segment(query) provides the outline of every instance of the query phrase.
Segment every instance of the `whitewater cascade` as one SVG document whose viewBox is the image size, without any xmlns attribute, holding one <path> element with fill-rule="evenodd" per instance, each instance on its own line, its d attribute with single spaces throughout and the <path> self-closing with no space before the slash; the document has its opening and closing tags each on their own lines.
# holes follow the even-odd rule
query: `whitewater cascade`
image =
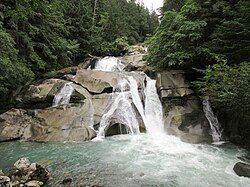
<svg viewBox="0 0 250 187">
<path fill-rule="evenodd" d="M 211 134 L 214 142 L 217 142 L 221 140 L 222 135 L 220 129 L 221 128 L 217 118 L 214 114 L 211 107 L 210 103 L 208 99 L 204 99 L 203 102 L 203 110 L 207 119 L 208 119 L 211 129 Z"/>
<path fill-rule="evenodd" d="M 140 73 L 133 72 L 133 76 L 129 73 L 123 72 L 124 79 L 120 80 L 118 84 L 114 87 L 112 95 L 110 100 L 102 117 L 97 135 L 97 139 L 105 137 L 105 133 L 108 128 L 112 125 L 112 119 L 119 123 L 125 125 L 128 132 L 132 134 L 136 134 L 140 133 L 138 120 L 136 117 L 136 109 L 141 117 L 147 131 L 149 133 L 163 132 L 163 118 L 162 105 L 158 96 L 156 86 L 156 81 L 151 79 L 145 75 L 146 84 L 139 93 L 138 83 L 134 76 L 141 75 Z M 105 58 L 97 62 L 95 67 L 96 70 L 107 71 L 122 71 L 120 62 L 117 58 L 113 57 L 105 57 Z M 140 95 L 144 93 L 145 98 L 144 105 Z M 145 83 L 140 83 L 143 85 Z"/>
<path fill-rule="evenodd" d="M 156 85 L 156 80 L 153 80 L 147 77 L 147 83 L 145 91 L 145 97 L 146 95 L 145 102 L 145 111 L 146 123 L 145 123 L 148 133 L 155 134 L 159 134 L 164 132 L 163 117 L 163 108 L 157 92 Z"/>
<path fill-rule="evenodd" d="M 62 105 L 69 104 L 70 98 L 74 90 L 73 86 L 72 88 L 72 84 L 70 81 L 69 83 L 65 83 L 63 87 L 60 89 L 59 93 L 57 93 L 54 97 L 52 105 L 52 107 L 54 107 Z"/>
<path fill-rule="evenodd" d="M 119 59 L 115 57 L 105 57 L 102 59 L 97 61 L 95 65 L 95 70 L 108 71 L 112 72 L 117 71 L 122 71 L 124 68 L 125 67 Z"/>
<path fill-rule="evenodd" d="M 127 91 L 128 81 L 126 80 L 121 80 L 118 84 L 114 89 L 111 98 L 103 116 L 102 117 L 100 124 L 99 130 L 97 136 L 97 138 L 101 138 L 105 136 L 105 132 L 107 129 L 111 124 L 113 118 L 114 118 L 122 124 L 126 125 L 127 131 L 131 133 L 132 134 L 136 134 L 140 133 L 139 129 L 139 125 L 137 119 L 136 120 L 136 115 L 131 104 L 130 97 L 129 99 L 130 93 L 131 92 Z"/>
</svg>

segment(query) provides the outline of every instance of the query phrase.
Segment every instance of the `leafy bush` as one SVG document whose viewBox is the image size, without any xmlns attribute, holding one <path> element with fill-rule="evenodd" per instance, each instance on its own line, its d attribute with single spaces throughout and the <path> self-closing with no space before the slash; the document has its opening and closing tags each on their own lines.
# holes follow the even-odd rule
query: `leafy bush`
<svg viewBox="0 0 250 187">
<path fill-rule="evenodd" d="M 214 106 L 224 111 L 231 113 L 235 113 L 235 114 L 243 117 L 248 115 L 250 117 L 250 86 L 249 88 L 250 82 L 250 62 L 245 62 L 238 65 L 232 66 L 227 65 L 225 62 L 209 66 L 205 71 L 205 76 L 198 81 L 193 82 L 195 85 L 201 93 L 201 94 L 209 96 Z"/>
</svg>

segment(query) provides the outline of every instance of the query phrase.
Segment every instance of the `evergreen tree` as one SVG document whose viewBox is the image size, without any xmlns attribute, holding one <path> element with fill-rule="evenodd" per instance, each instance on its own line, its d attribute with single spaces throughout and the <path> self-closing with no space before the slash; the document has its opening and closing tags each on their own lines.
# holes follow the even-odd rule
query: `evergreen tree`
<svg viewBox="0 0 250 187">
<path fill-rule="evenodd" d="M 2 0 L 0 3 L 0 35 L 1 39 L 0 44 L 0 95 L 2 100 L 9 99 L 12 91 L 29 80 L 37 77 L 46 72 L 56 70 L 60 68 L 79 63 L 89 54 L 98 55 L 120 55 L 120 52 L 128 45 L 143 41 L 146 37 L 154 32 L 154 29 L 157 25 L 154 15 L 149 12 L 146 8 L 135 3 L 135 1 L 117 0 L 39 0 Z"/>
</svg>

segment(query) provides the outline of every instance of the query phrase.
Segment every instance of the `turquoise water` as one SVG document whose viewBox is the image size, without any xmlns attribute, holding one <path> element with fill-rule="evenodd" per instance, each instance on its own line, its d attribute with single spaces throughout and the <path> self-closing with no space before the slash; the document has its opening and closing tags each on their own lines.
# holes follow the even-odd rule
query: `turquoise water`
<svg viewBox="0 0 250 187">
<path fill-rule="evenodd" d="M 22 157 L 27 157 L 33 162 L 37 162 L 46 165 L 52 174 L 53 178 L 48 186 L 59 186 L 63 179 L 70 177 L 74 180 L 72 186 L 87 186 L 95 185 L 111 187 L 134 187 L 138 186 L 151 187 L 204 187 L 211 186 L 215 187 L 219 186 L 232 187 L 246 187 L 250 186 L 250 179 L 237 176 L 233 171 L 234 164 L 238 161 L 237 157 L 246 154 L 243 150 L 230 144 L 217 145 L 211 145 L 199 144 L 193 145 L 182 142 L 177 138 L 173 136 L 167 136 L 155 137 L 145 134 L 134 136 L 129 135 L 115 136 L 97 142 L 49 144 L 39 143 L 16 142 L 0 143 L 0 166 L 5 172 L 17 160 Z"/>
</svg>

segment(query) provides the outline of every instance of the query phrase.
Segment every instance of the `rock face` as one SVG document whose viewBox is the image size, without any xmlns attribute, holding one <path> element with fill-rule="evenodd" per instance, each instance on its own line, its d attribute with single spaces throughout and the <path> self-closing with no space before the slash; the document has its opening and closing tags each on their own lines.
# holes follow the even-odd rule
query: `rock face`
<svg viewBox="0 0 250 187">
<path fill-rule="evenodd" d="M 203 112 L 202 107 L 200 100 L 193 95 L 194 92 L 192 91 L 188 82 L 186 82 L 185 75 L 183 71 L 166 71 L 157 74 L 157 88 L 162 101 L 165 115 L 165 130 L 170 134 L 175 135 L 179 137 L 184 141 L 191 143 L 211 142 L 211 136 L 209 135 L 210 127 L 208 122 Z"/>
<path fill-rule="evenodd" d="M 49 172 L 43 167 L 40 165 L 35 163 L 31 163 L 27 158 L 22 158 L 15 162 L 13 170 L 8 176 L 4 175 L 4 173 L 0 173 L 0 186 L 3 187 L 21 186 L 32 187 L 38 187 L 42 186 L 47 183 L 48 179 L 49 181 L 50 176 Z"/>
<path fill-rule="evenodd" d="M 250 164 L 245 163 L 241 162 L 237 162 L 239 163 L 236 163 L 233 169 L 237 175 L 245 177 L 250 177 Z"/>
<path fill-rule="evenodd" d="M 16 97 L 16 107 L 0 115 L 0 141 L 22 140 L 42 142 L 59 142 L 70 141 L 79 142 L 93 139 L 96 135 L 94 128 L 99 126 L 101 119 L 112 96 L 112 91 L 119 81 L 128 76 L 124 73 L 116 72 L 108 72 L 93 70 L 88 70 L 78 67 L 71 68 L 67 68 L 54 73 L 55 78 L 51 75 L 45 75 L 50 78 L 32 82 L 31 84 L 25 86 Z M 70 83 L 74 90 L 70 96 L 69 103 L 53 107 L 52 106 L 55 96 L 59 94 L 64 86 L 64 85 Z M 142 89 L 145 76 L 131 72 L 129 75 L 133 77 L 137 81 L 139 89 Z M 112 124 L 120 123 L 116 119 L 112 120 Z M 61 97 L 66 97 L 63 93 Z M 71 74 L 62 74 L 64 73 L 73 73 Z M 142 129 L 145 127 L 141 124 Z"/>
<path fill-rule="evenodd" d="M 157 88 L 164 107 L 165 121 L 165 128 L 168 133 L 179 136 L 185 141 L 196 143 L 212 140 L 209 134 L 210 128 L 201 108 L 201 102 L 195 97 L 189 83 L 186 81 L 184 72 L 180 71 L 165 71 L 157 74 L 149 68 L 143 58 L 146 52 L 142 46 L 136 46 L 128 51 L 130 53 L 120 58 L 127 72 L 111 71 L 102 71 L 93 69 L 97 64 L 98 58 L 88 60 L 76 67 L 71 67 L 44 75 L 43 79 L 31 83 L 23 87 L 15 99 L 16 107 L 0 115 L 0 141 L 22 140 L 44 142 L 60 142 L 69 141 L 79 142 L 93 139 L 96 135 L 96 131 L 100 125 L 101 120 L 108 107 L 112 106 L 114 90 L 118 93 L 132 91 L 132 82 L 136 82 L 134 93 L 134 98 L 129 92 L 128 101 L 132 107 L 133 113 L 128 115 L 135 116 L 140 128 L 140 132 L 145 132 L 145 127 L 141 115 L 132 100 L 138 97 L 143 103 L 145 98 L 144 90 L 146 83 L 146 75 L 142 72 L 132 72 L 136 70 L 147 72 L 148 76 L 157 77 Z M 113 135 L 126 130 L 123 125 L 127 121 L 116 119 L 113 115 L 115 111 L 111 111 L 110 120 L 108 118 L 107 135 Z M 67 84 L 71 91 L 67 93 Z M 123 86 L 119 85 L 121 82 Z M 54 97 L 59 95 L 61 97 Z"/>
<path fill-rule="evenodd" d="M 246 119 L 243 119 L 237 116 L 234 116 L 230 115 L 220 112 L 218 118 L 219 116 L 219 121 L 221 122 L 224 129 L 225 129 L 224 132 L 225 134 L 232 143 L 242 146 L 248 149 L 250 149 L 250 126 L 249 124 L 250 116 L 247 116 Z"/>
<path fill-rule="evenodd" d="M 165 71 L 157 74 L 157 87 L 161 98 L 176 97 L 182 97 L 190 95 L 194 93 L 190 88 L 190 84 L 187 82 L 186 81 L 185 76 L 183 71 L 178 70 L 174 70 L 170 71 Z"/>
</svg>

